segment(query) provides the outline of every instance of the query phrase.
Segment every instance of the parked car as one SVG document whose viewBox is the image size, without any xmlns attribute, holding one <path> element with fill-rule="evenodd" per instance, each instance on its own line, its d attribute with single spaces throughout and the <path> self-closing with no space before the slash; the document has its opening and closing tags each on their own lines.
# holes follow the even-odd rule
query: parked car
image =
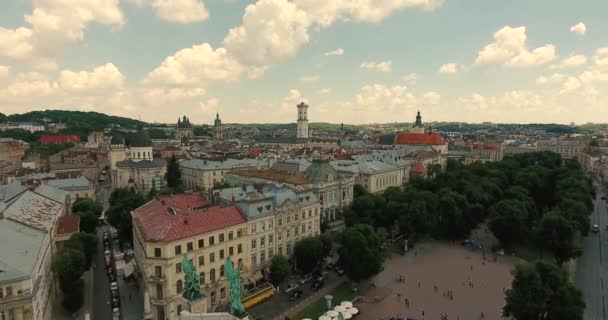
<svg viewBox="0 0 608 320">
<path fill-rule="evenodd" d="M 311 280 L 312 278 L 312 274 L 306 274 L 306 276 L 305 274 L 301 280 L 300 280 L 299 284 L 302 285 Z"/>
<path fill-rule="evenodd" d="M 336 273 L 340 276 L 344 275 L 345 271 L 341 268 L 336 268 Z"/>
<path fill-rule="evenodd" d="M 329 270 L 333 269 L 335 267 L 335 263 L 334 262 L 330 262 L 326 265 L 326 269 Z"/>
<path fill-rule="evenodd" d="M 324 281 L 316 281 L 312 284 L 311 289 L 313 290 L 317 290 L 324 286 Z"/>
<path fill-rule="evenodd" d="M 591 229 L 593 233 L 598 233 L 599 231 L 599 225 L 597 224 L 593 224 Z"/>
<path fill-rule="evenodd" d="M 113 281 L 115 282 L 111 282 L 110 285 L 111 292 L 112 291 L 116 291 L 118 290 L 118 286 L 117 282 Z"/>
<path fill-rule="evenodd" d="M 112 320 L 118 320 L 122 319 L 120 317 L 120 309 L 117 307 L 116 307 L 112 309 Z"/>
<path fill-rule="evenodd" d="M 290 301 L 294 301 L 301 297 L 303 293 L 303 290 L 299 289 L 297 289 L 291 294 L 289 299 Z"/>
<path fill-rule="evenodd" d="M 289 293 L 297 289 L 300 286 L 297 284 L 290 284 L 287 286 L 287 290 L 286 288 L 285 293 Z"/>
</svg>

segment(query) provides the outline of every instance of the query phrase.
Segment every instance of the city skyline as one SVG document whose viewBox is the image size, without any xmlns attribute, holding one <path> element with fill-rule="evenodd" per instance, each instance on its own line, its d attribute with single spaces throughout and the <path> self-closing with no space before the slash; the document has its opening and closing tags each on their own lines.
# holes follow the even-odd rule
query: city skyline
<svg viewBox="0 0 608 320">
<path fill-rule="evenodd" d="M 296 121 L 296 106 L 302 99 L 309 104 L 309 121 L 353 124 L 411 122 L 418 108 L 426 121 L 518 123 L 608 123 L 608 47 L 601 30 L 608 30 L 608 23 L 600 13 L 608 11 L 608 2 L 583 0 L 574 7 L 566 0 L 529 3 L 523 0 L 512 1 L 507 4 L 476 1 L 434 0 L 392 0 L 377 4 L 366 1 L 353 5 L 351 1 L 316 2 L 312 0 L 208 1 L 188 0 L 169 2 L 145 0 L 48 1 L 50 0 L 3 2 L 0 12 L 0 112 L 8 114 L 47 109 L 95 111 L 153 122 L 173 123 L 176 117 L 186 114 L 196 123 L 210 123 L 218 110 L 225 123 L 290 123 Z"/>
</svg>

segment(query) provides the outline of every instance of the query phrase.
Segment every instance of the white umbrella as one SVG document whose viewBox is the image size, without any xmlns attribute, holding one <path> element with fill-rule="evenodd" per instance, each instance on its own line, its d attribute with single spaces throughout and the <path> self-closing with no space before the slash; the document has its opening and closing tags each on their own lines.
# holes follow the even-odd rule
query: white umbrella
<svg viewBox="0 0 608 320">
<path fill-rule="evenodd" d="M 347 312 L 343 312 L 342 314 L 345 320 L 351 319 L 353 317 L 351 313 Z"/>
<path fill-rule="evenodd" d="M 334 318 L 331 319 L 333 320 L 339 320 L 339 318 L 338 317 L 334 317 Z"/>
<path fill-rule="evenodd" d="M 352 308 L 353 306 L 353 304 L 349 301 L 343 301 L 340 305 L 346 308 Z"/>
<path fill-rule="evenodd" d="M 323 315 L 319 317 L 318 320 L 332 320 L 331 318 L 325 315 Z"/>
<path fill-rule="evenodd" d="M 313 320 L 309 318 L 303 318 L 305 319 L 301 319 L 304 320 Z"/>
<path fill-rule="evenodd" d="M 330 310 L 326 312 L 326 315 L 329 317 L 333 317 L 331 318 L 338 317 L 339 313 L 338 312 L 333 310 Z"/>
<path fill-rule="evenodd" d="M 352 308 L 348 308 L 346 311 L 351 314 L 354 315 L 358 314 L 359 312 L 359 310 L 357 308 L 353 307 Z"/>
<path fill-rule="evenodd" d="M 346 309 L 345 307 L 341 305 L 336 305 L 338 306 L 334 307 L 334 310 L 340 313 L 340 312 L 344 312 Z"/>
</svg>

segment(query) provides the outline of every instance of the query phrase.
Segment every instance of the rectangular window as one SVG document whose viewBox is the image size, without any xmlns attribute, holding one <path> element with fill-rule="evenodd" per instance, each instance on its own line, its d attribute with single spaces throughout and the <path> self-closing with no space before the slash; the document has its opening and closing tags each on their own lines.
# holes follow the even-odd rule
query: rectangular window
<svg viewBox="0 0 608 320">
<path fill-rule="evenodd" d="M 193 251 L 193 242 L 188 242 L 187 245 L 187 250 L 188 252 Z"/>
<path fill-rule="evenodd" d="M 312 217 L 312 210 L 310 210 L 308 211 L 309 215 L 309 218 Z"/>
<path fill-rule="evenodd" d="M 243 229 L 239 228 L 237 231 L 237 238 L 238 238 L 242 237 L 243 233 Z"/>
<path fill-rule="evenodd" d="M 175 245 L 175 255 L 178 255 L 182 253 L 182 250 L 181 245 L 177 245 L 176 247 Z"/>
<path fill-rule="evenodd" d="M 278 255 L 282 256 L 282 246 L 279 246 L 278 249 Z"/>
<path fill-rule="evenodd" d="M 257 265 L 257 258 L 256 254 L 252 254 L 251 259 L 252 265 Z"/>
<path fill-rule="evenodd" d="M 198 248 L 201 249 L 199 248 L 204 248 L 204 239 L 199 239 L 198 242 Z"/>
<path fill-rule="evenodd" d="M 274 250 L 270 249 L 268 251 L 268 258 L 271 259 L 272 259 L 273 255 L 273 251 Z"/>
<path fill-rule="evenodd" d="M 200 255 L 202 256 L 199 256 L 198 261 L 199 266 L 205 265 L 204 264 L 204 255 Z"/>
<path fill-rule="evenodd" d="M 287 232 L 287 239 L 291 238 L 290 237 L 290 229 L 288 229 Z"/>
<path fill-rule="evenodd" d="M 233 247 L 229 247 L 229 256 L 233 256 L 234 252 Z"/>
<path fill-rule="evenodd" d="M 224 254 L 225 256 L 224 251 L 224 249 L 221 249 L 219 253 L 219 255 L 220 259 L 224 259 Z"/>
<path fill-rule="evenodd" d="M 238 244 L 237 249 L 237 253 L 240 253 L 238 254 L 242 253 L 242 244 Z"/>
<path fill-rule="evenodd" d="M 224 240 L 224 233 L 221 233 L 219 236 L 219 241 L 220 243 L 224 242 L 225 238 Z"/>
<path fill-rule="evenodd" d="M 232 240 L 233 238 L 233 231 L 229 231 L 228 236 L 228 240 Z"/>
<path fill-rule="evenodd" d="M 296 214 L 298 213 L 294 214 L 294 221 L 298 221 L 298 214 Z"/>
<path fill-rule="evenodd" d="M 216 262 L 215 261 L 215 255 L 214 253 L 210 253 L 210 257 L 209 259 L 210 263 Z"/>
<path fill-rule="evenodd" d="M 266 226 L 264 222 L 262 222 L 261 225 L 261 230 L 264 231 L 265 231 Z"/>
<path fill-rule="evenodd" d="M 154 257 L 161 257 L 161 248 L 154 248 Z"/>
<path fill-rule="evenodd" d="M 260 246 L 263 247 L 265 246 L 265 238 L 263 235 L 260 239 Z"/>
<path fill-rule="evenodd" d="M 251 233 L 254 234 L 256 233 L 256 224 L 253 224 L 251 227 Z"/>
<path fill-rule="evenodd" d="M 221 288 L 220 291 L 220 297 L 221 299 L 225 299 L 226 297 L 226 292 L 225 288 Z"/>
<path fill-rule="evenodd" d="M 304 219 L 305 219 L 305 212 L 302 212 L 301 218 Z"/>
<path fill-rule="evenodd" d="M 282 226 L 282 218 L 279 218 L 278 221 L 278 225 L 281 226 Z"/>
<path fill-rule="evenodd" d="M 288 225 L 290 222 L 290 220 L 291 216 L 289 215 L 288 217 L 287 215 L 286 222 Z"/>
<path fill-rule="evenodd" d="M 278 235 L 278 241 L 280 242 L 282 239 L 282 232 L 279 232 Z"/>
<path fill-rule="evenodd" d="M 179 304 L 177 306 L 177 314 L 180 315 L 182 311 L 182 306 L 183 305 Z"/>
<path fill-rule="evenodd" d="M 286 252 L 288 256 L 289 255 L 291 254 L 291 244 L 287 244 Z"/>
<path fill-rule="evenodd" d="M 0 298 L 1 300 L 4 296 L 3 292 L 3 288 L 0 288 Z"/>
<path fill-rule="evenodd" d="M 175 267 L 176 273 L 181 273 L 182 271 L 182 264 L 180 263 L 176 263 Z"/>
<path fill-rule="evenodd" d="M 268 243 L 271 244 L 273 243 L 273 235 L 269 235 L 268 238 Z"/>
<path fill-rule="evenodd" d="M 215 240 L 214 236 L 212 236 L 208 239 L 210 240 L 208 241 L 210 246 L 214 245 L 215 244 Z"/>
<path fill-rule="evenodd" d="M 256 248 L 256 239 L 252 239 L 251 242 L 251 248 L 254 249 Z"/>
<path fill-rule="evenodd" d="M 260 262 L 263 263 L 265 262 L 266 254 L 263 250 L 260 254 Z"/>
<path fill-rule="evenodd" d="M 304 235 L 305 231 L 305 227 L 307 227 L 303 224 L 301 227 L 301 231 Z"/>
<path fill-rule="evenodd" d="M 269 221 L 269 229 L 272 229 L 273 227 L 273 221 Z"/>
</svg>

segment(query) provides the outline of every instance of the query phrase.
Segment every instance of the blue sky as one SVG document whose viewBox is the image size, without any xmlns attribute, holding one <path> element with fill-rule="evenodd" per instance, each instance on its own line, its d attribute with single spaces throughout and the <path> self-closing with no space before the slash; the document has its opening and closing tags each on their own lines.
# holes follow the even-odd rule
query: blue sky
<svg viewBox="0 0 608 320">
<path fill-rule="evenodd" d="M 185 113 L 196 123 L 210 123 L 218 110 L 225 122 L 294 122 L 296 112 L 295 106 L 303 97 L 310 105 L 309 118 L 314 122 L 374 123 L 411 121 L 419 108 L 427 121 L 560 122 L 608 122 L 608 21 L 603 13 L 608 12 L 608 2 L 599 0 L 568 1 L 564 0 L 521 0 L 501 1 L 479 0 L 292 0 L 262 0 L 255 2 L 232 0 L 33 0 L 14 0 L 0 3 L 0 112 L 11 113 L 50 108 L 91 110 L 161 122 L 172 121 Z"/>
</svg>

